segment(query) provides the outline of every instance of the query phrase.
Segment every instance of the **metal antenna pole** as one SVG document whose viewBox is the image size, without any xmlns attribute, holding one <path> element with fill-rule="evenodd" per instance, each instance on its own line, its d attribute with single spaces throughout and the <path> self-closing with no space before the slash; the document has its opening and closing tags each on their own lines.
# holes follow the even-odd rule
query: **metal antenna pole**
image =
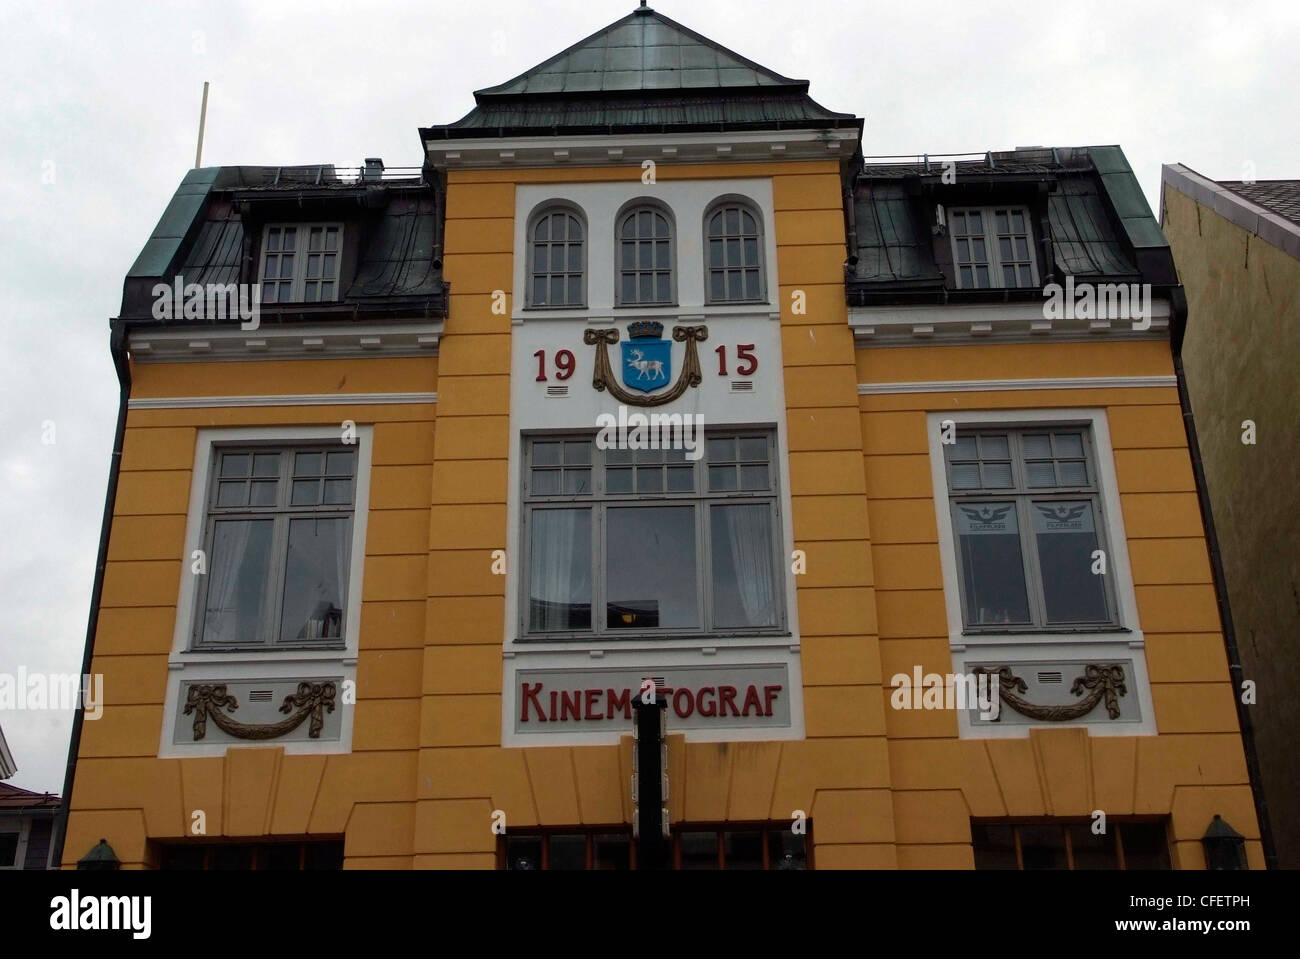
<svg viewBox="0 0 1300 959">
<path fill-rule="evenodd" d="M 201 158 L 202 154 L 208 96 L 209 86 L 208 80 L 203 83 L 202 101 L 195 164 L 196 169 L 201 166 Z"/>
</svg>

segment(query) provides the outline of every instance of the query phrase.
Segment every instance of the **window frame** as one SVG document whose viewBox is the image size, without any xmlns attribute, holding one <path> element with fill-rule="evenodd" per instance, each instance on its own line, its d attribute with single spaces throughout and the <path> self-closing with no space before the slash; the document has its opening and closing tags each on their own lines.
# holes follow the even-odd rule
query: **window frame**
<svg viewBox="0 0 1300 959">
<path fill-rule="evenodd" d="M 952 524 L 952 545 L 955 559 L 962 635 L 998 635 L 1114 632 L 1124 628 L 1109 561 L 1102 583 L 1107 618 L 1103 620 L 1050 623 L 1032 507 L 1034 501 L 1090 501 L 1097 546 L 1109 560 L 1112 554 L 1106 505 L 1102 494 L 1096 449 L 1091 426 L 1044 421 L 1036 424 L 959 426 L 954 430 L 957 437 L 1007 436 L 1012 486 L 1004 489 L 957 490 L 952 483 L 954 443 L 942 445 L 947 502 Z M 956 526 L 956 511 L 962 503 L 1009 502 L 1015 503 L 1021 557 L 1030 622 L 1023 624 L 971 624 L 968 619 L 965 567 Z M 1022 440 L 1025 434 L 1076 432 L 1082 437 L 1083 461 L 1089 482 L 1082 486 L 1030 487 L 1026 479 Z"/>
<path fill-rule="evenodd" d="M 612 836 L 627 837 L 629 853 L 629 871 L 637 870 L 637 842 L 628 823 L 606 825 L 526 827 L 508 831 L 497 837 L 496 864 L 498 870 L 511 871 L 508 852 L 511 839 L 538 840 L 541 845 L 541 855 L 535 871 L 551 871 L 549 841 L 554 836 L 584 837 L 586 841 L 586 864 L 582 871 L 594 871 L 594 845 L 597 837 Z M 725 834 L 730 833 L 759 833 L 762 837 L 762 865 L 760 871 L 778 871 L 771 859 L 771 836 L 791 831 L 791 823 L 787 821 L 735 821 L 737 822 L 677 823 L 672 825 L 667 843 L 667 868 L 674 871 L 682 870 L 682 838 L 685 833 L 714 833 L 718 871 L 726 871 Z M 813 822 L 809 819 L 803 822 L 804 866 L 800 871 L 811 871 L 815 869 L 814 859 Z"/>
<path fill-rule="evenodd" d="M 158 841 L 151 844 L 151 865 L 155 870 L 171 872 L 206 871 L 227 871 L 213 864 L 214 853 L 220 850 L 233 850 L 246 851 L 249 856 L 249 871 L 291 872 L 295 871 L 310 872 L 316 871 L 330 872 L 343 870 L 346 861 L 343 839 L 284 839 L 272 837 L 263 841 L 245 842 L 210 841 L 195 842 Z M 296 847 L 298 866 L 294 869 L 277 869 L 258 865 L 261 854 L 272 847 L 284 849 Z M 308 868 L 308 853 L 313 846 L 322 854 L 337 855 L 339 866 L 326 868 Z M 202 863 L 196 868 L 169 862 L 169 858 L 178 855 L 195 855 Z"/>
<path fill-rule="evenodd" d="M 788 636 L 789 618 L 784 577 L 779 448 L 775 426 L 747 426 L 705 430 L 702 440 L 706 453 L 695 461 L 684 461 L 695 469 L 695 485 L 691 492 L 622 493 L 608 494 L 605 488 L 606 451 L 598 448 L 592 431 L 530 432 L 521 435 L 519 607 L 516 625 L 516 643 L 607 643 L 627 640 L 652 641 L 707 637 Z M 699 626 L 611 630 L 605 624 L 608 608 L 607 586 L 606 514 L 610 508 L 645 508 L 690 505 L 695 515 L 696 594 Z M 714 627 L 710 508 L 728 505 L 767 505 L 773 549 L 771 557 L 775 624 L 761 627 Z M 585 630 L 534 630 L 530 627 L 533 513 L 539 510 L 584 507 L 590 508 L 591 562 L 591 627 Z M 763 437 L 767 444 L 769 487 L 763 491 L 708 491 L 707 486 L 709 461 L 707 440 L 723 437 Z M 590 441 L 591 491 L 578 494 L 534 494 L 530 488 L 535 442 L 574 441 L 581 439 Z M 650 465 L 636 463 L 634 450 L 632 462 L 615 467 Z"/>
<path fill-rule="evenodd" d="M 19 871 L 24 870 L 30 829 L 30 820 L 26 817 L 19 815 L 0 817 L 0 835 L 12 835 L 16 837 L 14 859 L 12 864 L 8 865 L 0 864 L 0 871 Z"/>
<path fill-rule="evenodd" d="M 987 205 L 985 206 L 954 206 L 946 209 L 945 216 L 949 226 L 947 231 L 953 266 L 953 280 L 957 290 L 1029 290 L 1041 286 L 1041 275 L 1038 267 L 1034 239 L 1034 220 L 1031 209 L 1022 204 Z M 996 228 L 996 215 L 1004 210 L 1009 215 L 1017 212 L 1023 214 L 1026 229 L 1024 234 L 1028 251 L 1028 263 L 1031 281 L 1029 285 L 1007 286 L 1003 280 L 1003 267 L 1009 265 L 1015 267 L 1024 263 L 1018 258 L 1008 264 L 1002 263 L 998 240 L 1000 235 Z M 987 255 L 985 261 L 991 277 L 999 281 L 982 288 L 978 283 L 969 286 L 962 283 L 961 272 L 964 265 L 959 257 L 957 243 L 959 239 L 983 238 Z M 980 214 L 983 231 L 982 235 L 966 234 L 959 236 L 952 225 L 954 214 L 968 214 L 974 212 Z M 1010 237 L 1019 237 L 1019 233 L 1009 232 Z"/>
<path fill-rule="evenodd" d="M 361 464 L 361 456 L 356 444 L 316 441 L 281 442 L 265 440 L 258 442 L 214 442 L 210 447 L 208 471 L 202 505 L 201 548 L 208 565 L 207 572 L 197 579 L 188 651 L 207 653 L 231 653 L 318 650 L 340 651 L 348 648 L 347 628 L 351 604 L 361 600 L 352 591 L 358 504 Z M 271 621 L 264 641 L 230 644 L 203 642 L 206 613 L 206 601 L 213 574 L 214 540 L 217 521 L 252 520 L 259 518 L 273 520 L 273 539 L 269 560 L 272 577 Z M 340 616 L 340 636 L 327 642 L 320 639 L 284 641 L 277 637 L 282 625 L 287 569 L 289 528 L 294 519 L 322 519 L 348 519 L 347 535 L 344 547 L 348 571 L 347 582 L 340 584 L 344 592 Z M 276 504 L 272 507 L 217 507 L 220 465 L 225 454 L 277 452 L 281 457 Z M 348 505 L 318 503 L 310 507 L 292 507 L 291 498 L 296 454 L 315 452 L 351 452 L 353 460 L 351 499 Z M 280 503 L 280 496 L 286 494 L 286 503 Z"/>
<path fill-rule="evenodd" d="M 675 216 L 670 208 L 659 201 L 637 198 L 624 205 L 615 216 L 613 235 L 614 309 L 651 309 L 677 306 L 679 302 L 679 281 L 677 227 Z M 668 264 L 669 294 L 668 299 L 643 301 L 639 299 L 628 301 L 623 296 L 623 279 L 626 272 L 630 272 L 639 278 L 645 271 L 653 275 L 662 271 L 652 267 L 648 272 L 637 267 L 630 271 L 623 270 L 621 254 L 623 242 L 622 230 L 625 222 L 642 212 L 650 212 L 665 219 L 668 230 Z M 654 242 L 655 237 L 643 238 L 639 236 L 632 241 L 638 244 L 648 241 Z"/>
<path fill-rule="evenodd" d="M 766 256 L 766 235 L 765 224 L 760 210 L 750 199 L 736 196 L 720 197 L 707 206 L 702 219 L 702 253 L 701 262 L 704 302 L 705 306 L 719 306 L 761 304 L 768 302 Z M 759 262 L 753 267 L 741 266 L 742 286 L 745 272 L 750 269 L 757 270 L 759 289 L 756 297 L 731 298 L 726 296 L 716 299 L 711 294 L 711 281 L 715 269 L 720 269 L 725 278 L 729 268 L 725 266 L 718 268 L 711 267 L 709 260 L 710 243 L 714 238 L 710 232 L 710 222 L 715 216 L 733 206 L 754 218 L 757 230 L 755 238 Z M 743 242 L 747 237 L 743 232 L 736 237 L 742 241 L 742 262 L 743 258 Z M 732 238 L 724 234 L 720 238 L 724 240 Z"/>
<path fill-rule="evenodd" d="M 588 284 L 591 233 L 584 210 L 572 203 L 559 201 L 550 201 L 539 205 L 528 218 L 525 224 L 525 309 L 542 311 L 549 310 L 587 310 L 589 297 Z M 538 275 L 535 271 L 535 247 L 537 243 L 533 236 L 538 223 L 544 218 L 559 213 L 567 214 L 576 220 L 581 230 L 580 296 L 577 303 L 541 304 L 534 302 L 534 281 Z M 574 271 L 566 270 L 557 272 L 549 269 L 544 274 L 549 282 L 556 275 L 571 276 Z M 547 239 L 548 259 L 555 240 Z M 567 239 L 563 245 L 568 246 Z"/>
<path fill-rule="evenodd" d="M 257 287 L 260 305 L 276 307 L 286 305 L 339 303 L 342 299 L 343 271 L 343 256 L 346 232 L 344 223 L 340 221 L 304 221 L 300 222 L 270 222 L 263 225 L 258 258 Z M 298 230 L 298 243 L 307 243 L 313 228 L 338 230 L 337 257 L 337 270 L 334 282 L 334 295 L 329 298 L 305 299 L 305 286 L 308 281 L 307 270 L 310 250 L 301 244 L 294 249 L 295 263 L 290 285 L 290 298 L 265 301 L 261 296 L 265 282 L 283 282 L 283 278 L 268 280 L 264 277 L 268 255 L 279 255 L 280 251 L 268 251 L 268 240 L 272 229 L 291 228 Z"/>
<path fill-rule="evenodd" d="M 1061 830 L 1066 861 L 1065 871 L 1128 871 L 1124 849 L 1123 834 L 1125 826 L 1163 826 L 1165 835 L 1165 869 L 1173 869 L 1173 854 L 1167 817 L 1132 816 L 1120 817 L 1111 816 L 1107 818 L 1108 830 L 1114 828 L 1115 864 L 1108 870 L 1079 870 L 1075 867 L 1071 827 L 1091 827 L 1094 821 L 1089 818 L 1067 817 L 1035 817 L 1015 819 L 973 817 L 971 821 L 972 832 L 971 843 L 973 860 L 976 854 L 975 827 L 1003 827 L 1012 829 L 1017 864 L 1015 870 L 1006 870 L 990 867 L 981 870 L 976 860 L 976 871 L 1057 871 L 1025 869 L 1020 829 L 1027 827 L 1055 826 Z"/>
</svg>

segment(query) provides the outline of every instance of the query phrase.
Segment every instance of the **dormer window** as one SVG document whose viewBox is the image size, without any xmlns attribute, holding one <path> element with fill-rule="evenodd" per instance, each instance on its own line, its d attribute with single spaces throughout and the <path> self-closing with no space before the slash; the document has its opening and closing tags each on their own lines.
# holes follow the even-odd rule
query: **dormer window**
<svg viewBox="0 0 1300 959">
<path fill-rule="evenodd" d="M 1025 207 L 954 208 L 947 212 L 958 288 L 967 289 L 1034 287 L 1038 282 L 1032 245 L 1029 213 Z"/>
<path fill-rule="evenodd" d="M 266 226 L 262 247 L 261 284 L 261 304 L 329 302 L 339 299 L 339 271 L 343 229 L 341 224 L 275 224 Z"/>
</svg>

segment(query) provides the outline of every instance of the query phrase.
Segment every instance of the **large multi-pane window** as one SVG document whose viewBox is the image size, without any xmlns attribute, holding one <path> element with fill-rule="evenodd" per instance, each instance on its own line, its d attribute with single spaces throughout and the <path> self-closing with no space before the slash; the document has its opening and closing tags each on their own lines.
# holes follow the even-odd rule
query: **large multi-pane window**
<svg viewBox="0 0 1300 959">
<path fill-rule="evenodd" d="M 712 209 L 706 218 L 706 293 L 708 303 L 746 302 L 760 301 L 763 297 L 762 270 L 762 231 L 759 216 L 746 203 L 728 202 Z"/>
<path fill-rule="evenodd" d="M 339 272 L 342 238 L 342 226 L 338 224 L 291 224 L 267 226 L 263 237 L 260 302 L 264 304 L 335 301 L 339 294 Z"/>
<path fill-rule="evenodd" d="M 668 305 L 675 301 L 673 264 L 675 255 L 672 226 L 666 213 L 655 206 L 637 206 L 619 218 L 616 237 L 618 282 L 617 289 L 617 305 Z"/>
<path fill-rule="evenodd" d="M 959 289 L 968 289 L 1032 287 L 1037 281 L 1032 250 L 1032 235 L 1029 213 L 1024 207 L 951 209 L 947 214 Z"/>
<path fill-rule="evenodd" d="M 1034 822 L 972 822 L 972 840 L 976 868 L 992 870 L 1157 870 L 1171 868 L 1165 821 L 1125 821 L 1108 818 L 1106 832 L 1096 833 L 1094 820 L 1057 820 Z"/>
<path fill-rule="evenodd" d="M 568 637 L 693 634 L 727 632 L 778 631 L 784 624 L 779 554 L 775 441 L 770 429 L 707 433 L 702 458 L 691 460 L 684 449 L 600 449 L 592 436 L 535 436 L 527 438 L 524 489 L 526 563 L 521 622 L 523 635 Z"/>
<path fill-rule="evenodd" d="M 795 833 L 788 822 L 778 824 L 678 825 L 669 840 L 668 865 L 677 870 L 805 870 L 809 868 L 807 822 L 804 833 Z M 512 831 L 500 839 L 498 866 L 511 871 L 624 870 L 636 868 L 636 844 L 625 826 Z"/>
<path fill-rule="evenodd" d="M 226 843 L 202 843 L 184 842 L 160 844 L 156 852 L 158 868 L 165 870 L 260 871 L 330 871 L 342 869 L 344 857 L 343 841 L 339 840 L 315 840 L 306 842 Z"/>
<path fill-rule="evenodd" d="M 236 648 L 286 646 L 343 646 L 357 469 L 356 446 L 341 445 L 290 447 L 216 447 L 209 486 L 203 539 L 205 574 L 201 576 L 193 644 L 197 648 Z"/>
<path fill-rule="evenodd" d="M 530 227 L 529 306 L 535 308 L 581 307 L 585 305 L 585 256 L 583 224 L 576 214 L 566 208 L 548 208 L 534 218 Z"/>
<path fill-rule="evenodd" d="M 956 545 L 964 625 L 968 631 L 1019 632 L 1097 628 L 1117 625 L 1095 458 L 1088 429 L 1082 426 L 958 430 L 954 443 L 944 445 L 951 513 Z"/>
</svg>

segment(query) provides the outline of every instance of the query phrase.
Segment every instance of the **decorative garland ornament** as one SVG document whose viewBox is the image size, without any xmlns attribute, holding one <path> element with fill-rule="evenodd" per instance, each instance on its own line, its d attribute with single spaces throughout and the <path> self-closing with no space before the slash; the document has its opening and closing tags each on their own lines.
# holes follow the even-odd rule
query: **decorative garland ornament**
<svg viewBox="0 0 1300 959">
<path fill-rule="evenodd" d="M 684 394 L 687 388 L 699 387 L 702 377 L 696 343 L 708 340 L 707 326 L 677 326 L 672 331 L 673 340 L 686 343 L 686 353 L 683 367 L 675 384 L 663 392 L 652 394 L 630 392 L 622 386 L 613 372 L 607 352 L 608 345 L 619 342 L 619 330 L 612 328 L 583 330 L 584 343 L 595 346 L 595 363 L 592 384 L 597 391 L 607 391 L 614 398 L 625 405 L 651 407 L 672 402 Z"/>
<path fill-rule="evenodd" d="M 204 684 L 189 686 L 184 715 L 194 714 L 193 737 L 196 741 L 204 738 L 206 733 L 206 721 L 209 716 L 217 727 L 230 735 L 241 739 L 260 740 L 276 738 L 293 731 L 310 715 L 309 738 L 317 739 L 323 728 L 323 711 L 334 712 L 336 687 L 334 682 L 315 683 L 299 682 L 296 693 L 286 696 L 278 711 L 291 714 L 288 718 L 272 724 L 258 725 L 241 723 L 225 714 L 239 708 L 236 697 L 227 693 L 226 684 Z"/>
<path fill-rule="evenodd" d="M 1011 666 L 991 667 L 977 667 L 972 671 L 976 674 L 997 675 L 999 679 L 999 693 L 1001 700 L 1017 712 L 1034 719 L 1057 722 L 1071 721 L 1085 716 L 1104 699 L 1108 716 L 1113 720 L 1120 717 L 1118 697 L 1127 694 L 1123 667 L 1117 664 L 1087 664 L 1083 675 L 1075 679 L 1070 690 L 1073 695 L 1082 695 L 1085 688 L 1091 692 L 1077 703 L 1062 705 L 1041 705 L 1032 703 L 1016 694 L 1028 692 L 1025 680 L 1014 675 Z"/>
</svg>

